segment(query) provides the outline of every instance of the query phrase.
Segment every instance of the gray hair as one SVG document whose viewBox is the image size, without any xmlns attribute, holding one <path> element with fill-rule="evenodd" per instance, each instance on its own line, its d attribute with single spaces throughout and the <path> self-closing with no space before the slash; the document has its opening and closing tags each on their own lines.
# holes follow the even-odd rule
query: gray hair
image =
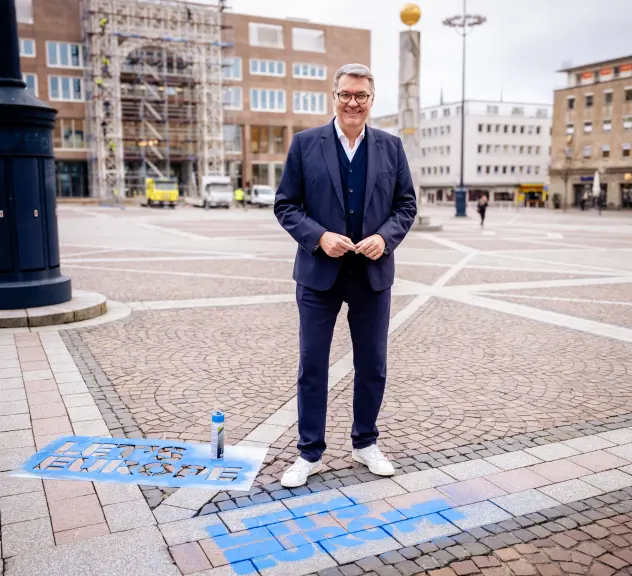
<svg viewBox="0 0 632 576">
<path fill-rule="evenodd" d="M 371 71 L 368 67 L 361 64 L 354 63 L 352 64 L 347 64 L 338 69 L 334 77 L 333 88 L 334 92 L 337 91 L 340 78 L 344 75 L 363 78 L 368 78 L 371 92 L 374 93 L 375 89 L 374 78 Z"/>
</svg>

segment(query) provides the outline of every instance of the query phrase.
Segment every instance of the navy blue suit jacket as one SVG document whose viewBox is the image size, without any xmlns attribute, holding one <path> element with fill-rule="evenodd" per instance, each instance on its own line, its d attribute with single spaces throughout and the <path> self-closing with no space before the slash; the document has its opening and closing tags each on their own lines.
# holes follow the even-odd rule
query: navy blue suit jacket
<svg viewBox="0 0 632 576">
<path fill-rule="evenodd" d="M 328 290 L 335 284 L 343 259 L 329 257 L 318 246 L 319 239 L 325 231 L 346 235 L 345 209 L 335 140 L 337 136 L 333 121 L 326 125 L 297 133 L 293 137 L 281 181 L 276 193 L 274 211 L 281 225 L 299 244 L 295 261 L 293 278 L 299 284 L 318 291 Z M 373 290 L 378 291 L 391 287 L 394 281 L 394 251 L 404 238 L 413 224 L 416 214 L 416 195 L 407 160 L 400 139 L 383 131 L 366 126 L 368 165 L 364 208 L 363 239 L 377 233 L 385 239 L 386 247 L 384 255 L 375 261 L 365 258 L 369 281 Z"/>
</svg>

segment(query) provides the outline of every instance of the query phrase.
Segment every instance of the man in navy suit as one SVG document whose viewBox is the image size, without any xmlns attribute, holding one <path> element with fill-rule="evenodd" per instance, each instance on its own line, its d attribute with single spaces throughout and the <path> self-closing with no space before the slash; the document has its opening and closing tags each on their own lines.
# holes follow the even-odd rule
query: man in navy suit
<svg viewBox="0 0 632 576">
<path fill-rule="evenodd" d="M 355 368 L 352 437 L 354 461 L 367 465 L 374 474 L 389 476 L 394 473 L 393 467 L 377 446 L 378 430 L 376 422 L 382 403 L 386 381 L 388 328 L 390 315 L 391 287 L 394 281 L 394 251 L 407 234 L 416 217 L 416 196 L 407 160 L 400 139 L 364 124 L 374 102 L 374 81 L 370 70 L 361 64 L 348 64 L 339 69 L 334 78 L 333 103 L 336 116 L 332 122 L 294 135 L 276 197 L 274 211 L 281 225 L 298 243 L 293 276 L 297 283 L 297 301 L 300 319 L 300 359 L 298 379 L 299 458 L 285 473 L 281 482 L 286 488 L 304 485 L 309 476 L 322 470 L 322 455 L 326 447 L 325 438 L 330 350 L 335 323 L 343 302 L 349 305 L 348 320 L 352 339 Z"/>
</svg>

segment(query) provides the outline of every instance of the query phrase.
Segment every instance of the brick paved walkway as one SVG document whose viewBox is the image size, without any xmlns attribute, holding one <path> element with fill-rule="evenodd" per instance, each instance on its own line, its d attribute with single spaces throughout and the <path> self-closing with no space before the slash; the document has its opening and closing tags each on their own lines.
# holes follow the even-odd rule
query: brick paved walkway
<svg viewBox="0 0 632 576">
<path fill-rule="evenodd" d="M 114 301 L 107 317 L 64 331 L 0 331 L 0 516 L 3 568 L 7 574 L 201 574 L 205 576 L 306 574 L 408 576 L 429 571 L 432 576 L 596 574 L 629 574 L 632 563 L 632 359 L 632 266 L 628 257 L 632 234 L 622 215 L 491 212 L 487 231 L 470 221 L 457 221 L 438 211 L 446 230 L 436 235 L 411 234 L 399 251 L 390 334 L 389 383 L 380 422 L 382 448 L 396 461 L 397 478 L 380 481 L 349 460 L 353 369 L 348 331 L 341 316 L 332 348 L 326 469 L 303 488 L 287 492 L 277 483 L 283 469 L 295 456 L 297 325 L 291 270 L 294 247 L 268 212 L 104 210 L 60 208 L 63 263 L 76 288 L 101 291 Z M 207 441 L 210 411 L 226 411 L 229 443 L 244 442 L 270 447 L 265 466 L 249 494 L 22 479 L 6 475 L 37 449 L 62 434 L 137 436 Z M 275 506 L 273 521 L 260 519 L 271 510 Z"/>
</svg>

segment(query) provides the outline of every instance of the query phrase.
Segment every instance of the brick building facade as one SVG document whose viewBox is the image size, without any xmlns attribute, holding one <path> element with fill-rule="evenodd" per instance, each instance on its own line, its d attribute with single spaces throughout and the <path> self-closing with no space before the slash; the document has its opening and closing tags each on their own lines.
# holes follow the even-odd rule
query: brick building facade
<svg viewBox="0 0 632 576">
<path fill-rule="evenodd" d="M 334 73 L 344 63 L 355 62 L 370 65 L 370 31 L 352 28 L 320 25 L 301 20 L 275 19 L 228 13 L 226 19 L 228 40 L 235 43 L 226 53 L 224 62 L 225 100 L 224 136 L 226 173 L 232 176 L 235 184 L 250 182 L 275 186 L 279 180 L 292 135 L 301 130 L 326 123 L 333 114 L 331 90 Z M 85 63 L 80 0 L 17 0 L 22 71 L 28 86 L 38 97 L 58 109 L 58 119 L 54 134 L 58 192 L 60 196 L 90 196 L 87 172 L 89 154 L 86 115 Z"/>
<path fill-rule="evenodd" d="M 586 193 L 592 201 L 594 174 L 599 171 L 602 197 L 609 208 L 632 207 L 632 56 L 614 60 L 594 63 L 560 70 L 567 75 L 567 86 L 555 92 L 550 176 L 552 193 L 567 206 L 577 205 Z"/>
</svg>

